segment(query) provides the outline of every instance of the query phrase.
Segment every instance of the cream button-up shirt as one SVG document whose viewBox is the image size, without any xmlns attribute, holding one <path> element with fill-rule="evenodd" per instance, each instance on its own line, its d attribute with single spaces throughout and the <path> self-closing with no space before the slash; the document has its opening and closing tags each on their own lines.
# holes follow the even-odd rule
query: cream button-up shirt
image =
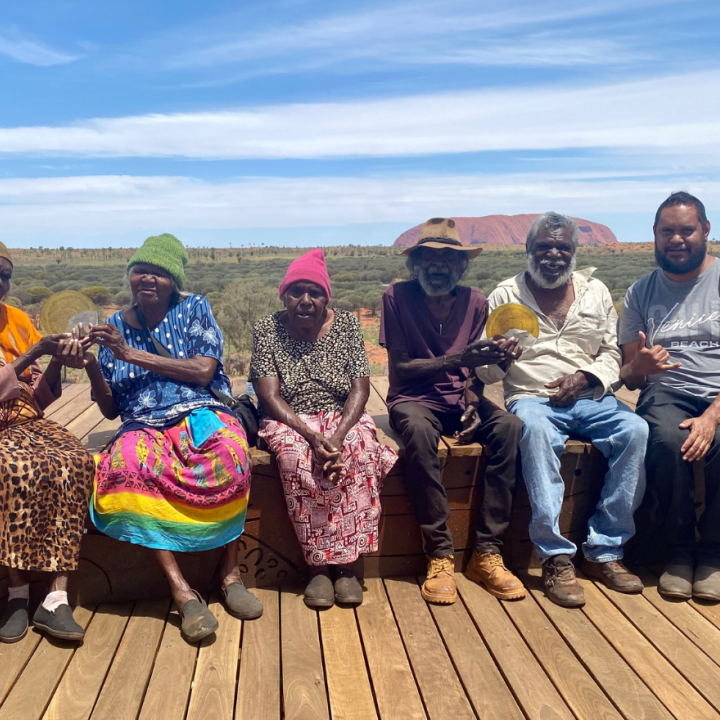
<svg viewBox="0 0 720 720">
<path fill-rule="evenodd" d="M 596 268 L 588 268 L 571 275 L 576 297 L 560 330 L 540 309 L 525 280 L 525 271 L 501 283 L 488 297 L 489 312 L 506 303 L 517 303 L 527 306 L 536 313 L 539 323 L 539 335 L 532 347 L 524 348 L 520 359 L 514 362 L 506 374 L 498 365 L 476 367 L 476 375 L 485 385 L 503 381 L 506 406 L 519 399 L 529 397 L 550 397 L 556 390 L 546 390 L 545 384 L 581 370 L 592 375 L 600 382 L 582 393 L 580 397 L 598 400 L 620 386 L 621 355 L 617 341 L 617 316 L 610 293 L 604 283 L 591 277 Z"/>
</svg>

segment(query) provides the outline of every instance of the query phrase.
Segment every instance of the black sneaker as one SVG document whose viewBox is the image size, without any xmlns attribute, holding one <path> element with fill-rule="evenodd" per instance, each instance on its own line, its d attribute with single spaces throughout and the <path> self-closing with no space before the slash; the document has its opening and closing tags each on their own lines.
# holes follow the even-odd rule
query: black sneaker
<svg viewBox="0 0 720 720">
<path fill-rule="evenodd" d="M 84 637 L 85 632 L 81 626 L 75 622 L 70 606 L 66 604 L 59 605 L 53 612 L 49 611 L 41 604 L 36 611 L 33 618 L 33 625 L 37 628 L 59 639 L 74 641 L 81 641 Z"/>
<path fill-rule="evenodd" d="M 29 625 L 28 600 L 23 598 L 16 598 L 9 601 L 5 612 L 0 620 L 0 642 L 5 643 L 14 643 L 23 639 L 28 631 Z"/>
</svg>

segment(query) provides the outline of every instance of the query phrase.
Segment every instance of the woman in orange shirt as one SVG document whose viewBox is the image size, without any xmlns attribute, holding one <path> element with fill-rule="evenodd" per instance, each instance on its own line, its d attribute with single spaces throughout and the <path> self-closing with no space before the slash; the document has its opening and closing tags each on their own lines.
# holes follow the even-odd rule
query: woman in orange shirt
<svg viewBox="0 0 720 720">
<path fill-rule="evenodd" d="M 74 620 L 67 598 L 68 572 L 77 568 L 80 545 L 94 473 L 92 457 L 72 434 L 56 423 L 43 417 L 43 409 L 61 396 L 60 369 L 78 346 L 69 334 L 41 336 L 25 312 L 1 302 L 8 296 L 13 268 L 11 252 L 0 242 L 0 565 L 9 568 L 10 583 L 8 607 L 0 619 L 0 642 L 17 642 L 26 635 L 29 623 L 29 587 L 27 571 L 47 572 L 51 584 L 49 593 L 32 618 L 34 626 L 56 637 L 67 640 L 81 640 L 85 632 Z M 52 356 L 44 374 L 38 363 L 39 357 Z"/>
</svg>

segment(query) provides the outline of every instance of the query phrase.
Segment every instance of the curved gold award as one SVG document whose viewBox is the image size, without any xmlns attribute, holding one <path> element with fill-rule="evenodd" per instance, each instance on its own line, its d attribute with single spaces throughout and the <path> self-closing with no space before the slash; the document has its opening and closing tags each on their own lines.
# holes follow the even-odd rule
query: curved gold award
<svg viewBox="0 0 720 720">
<path fill-rule="evenodd" d="M 486 334 L 489 339 L 497 335 L 509 336 L 527 333 L 535 339 L 539 334 L 539 325 L 537 316 L 531 309 L 526 306 L 515 303 L 508 303 L 498 307 L 489 315 L 486 325 Z"/>
<path fill-rule="evenodd" d="M 85 324 L 98 322 L 98 315 L 93 301 L 82 293 L 70 290 L 65 290 L 49 296 L 42 306 L 40 314 L 40 323 L 42 330 L 45 334 L 52 334 L 70 332 L 74 326 L 81 322 Z"/>
</svg>

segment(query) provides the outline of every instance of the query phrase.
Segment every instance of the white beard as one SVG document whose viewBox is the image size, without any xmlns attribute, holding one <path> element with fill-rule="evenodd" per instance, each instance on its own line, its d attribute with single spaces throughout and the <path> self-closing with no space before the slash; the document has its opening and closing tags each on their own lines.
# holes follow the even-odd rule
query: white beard
<svg viewBox="0 0 720 720">
<path fill-rule="evenodd" d="M 460 279 L 460 272 L 450 272 L 445 277 L 446 281 L 439 287 L 431 285 L 428 281 L 425 270 L 418 268 L 415 273 L 417 279 L 426 295 L 432 297 L 445 295 L 450 293 L 456 286 Z"/>
<path fill-rule="evenodd" d="M 532 255 L 528 253 L 528 271 L 534 283 L 538 286 L 544 289 L 555 289 L 567 283 L 571 277 L 576 268 L 576 259 L 574 255 L 571 262 L 567 264 L 561 275 L 554 280 L 548 280 L 542 273 L 541 266 L 548 263 L 544 260 L 537 263 Z"/>
</svg>

